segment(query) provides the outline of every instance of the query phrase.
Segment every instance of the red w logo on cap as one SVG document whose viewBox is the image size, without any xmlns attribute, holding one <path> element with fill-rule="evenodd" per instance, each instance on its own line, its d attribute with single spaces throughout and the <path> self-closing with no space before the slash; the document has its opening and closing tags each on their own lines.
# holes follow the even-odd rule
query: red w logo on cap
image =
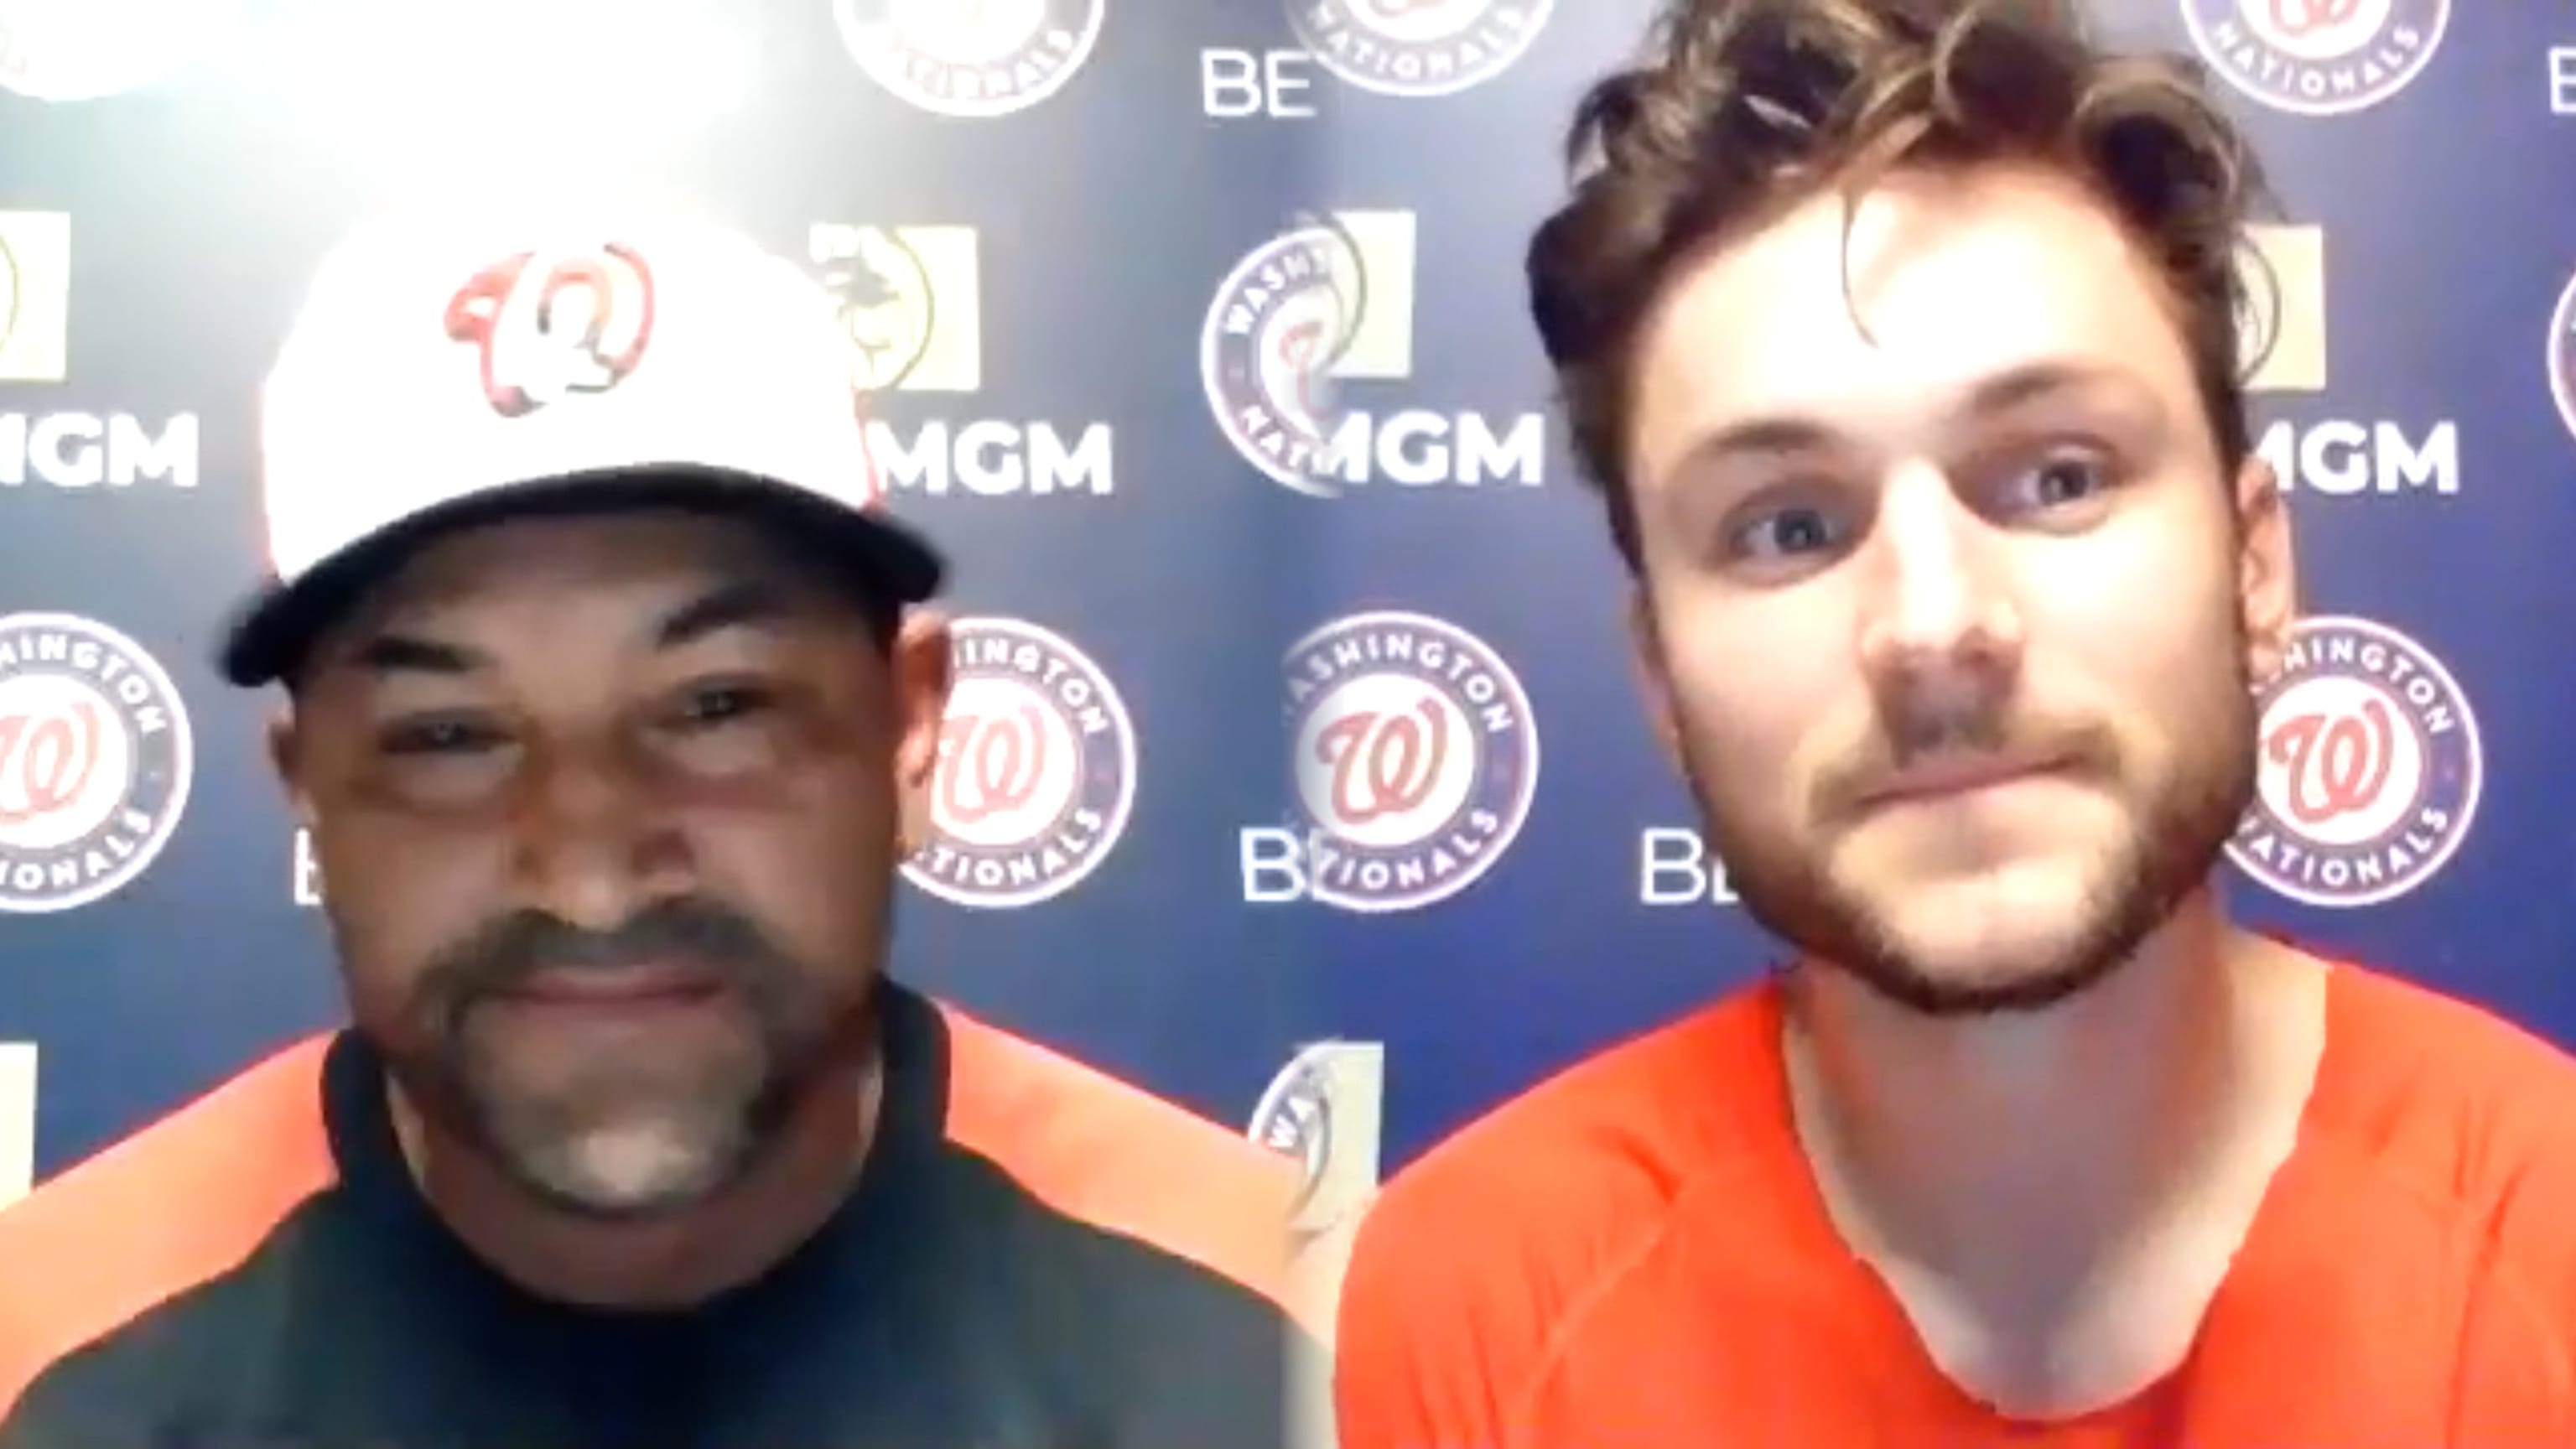
<svg viewBox="0 0 2576 1449">
<path fill-rule="evenodd" d="M 481 385 L 492 407 L 504 417 L 522 417 L 572 392 L 607 392 L 633 371 L 650 343 L 655 308 L 653 276 L 643 257 L 631 248 L 610 243 L 587 255 L 550 255 L 527 251 L 494 263 L 477 272 L 450 300 L 443 320 L 448 337 L 479 348 Z"/>
</svg>

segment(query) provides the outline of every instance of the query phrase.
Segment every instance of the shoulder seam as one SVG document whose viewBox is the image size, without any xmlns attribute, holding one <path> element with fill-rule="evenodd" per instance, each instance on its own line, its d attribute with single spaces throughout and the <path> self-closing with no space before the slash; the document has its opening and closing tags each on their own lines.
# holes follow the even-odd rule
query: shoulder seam
<svg viewBox="0 0 2576 1449">
<path fill-rule="evenodd" d="M 2496 1224 L 2476 1222 L 2466 1200 L 2459 1195 L 2430 1189 L 2406 1175 L 2392 1171 L 2374 1152 L 2355 1152 L 2354 1161 L 2372 1182 L 2422 1208 L 2450 1240 L 2473 1246 L 2472 1264 L 2483 1267 L 2497 1289 L 2530 1321 L 2544 1325 L 2552 1322 L 2548 1296 L 2539 1290 L 2536 1274 L 2529 1273 Z M 2566 1365 L 2571 1376 L 2576 1376 L 2576 1356 Z M 2562 1351 L 2576 1350 L 2576 1345 L 2561 1344 Z"/>
<path fill-rule="evenodd" d="M 1504 1443 L 1495 1449 L 1520 1449 L 1536 1422 L 1540 1399 L 1601 1304 L 1628 1281 L 1641 1265 L 1671 1238 L 1682 1205 L 1703 1183 L 1734 1164 L 1729 1158 L 1681 1180 L 1652 1224 L 1642 1229 L 1631 1246 L 1590 1278 L 1542 1341 L 1541 1347 L 1501 1426 Z"/>
<path fill-rule="evenodd" d="M 1268 1301 L 1316 1332 L 1315 1309 L 1292 1283 L 1290 1213 L 1294 1198 L 1294 1167 L 1285 1158 L 1166 1098 L 1108 1072 L 1024 1039 L 933 999 L 950 1031 L 949 1111 L 941 1133 L 947 1145 L 986 1162 L 1046 1210 L 1216 1275 Z M 1106 1150 L 1119 1172 L 1105 1181 L 1096 1171 Z"/>
<path fill-rule="evenodd" d="M 0 1404 L 0 1424 L 27 1405 L 47 1378 L 64 1365 L 169 1308 L 172 1304 L 240 1271 L 271 1239 L 264 1237 L 246 1242 L 237 1256 L 211 1265 L 197 1276 L 168 1283 L 156 1296 L 129 1304 L 120 1318 L 73 1342 L 58 1346 L 43 1359 L 27 1366 L 23 1379 Z M 330 1183 L 318 1184 L 286 1206 L 279 1219 L 280 1223 L 330 1189 Z"/>
<path fill-rule="evenodd" d="M 2525 1324 L 2555 1339 L 2556 1361 L 2550 1365 L 2553 1380 L 2562 1397 L 2576 1389 L 2576 1356 L 2571 1356 L 2571 1346 L 2563 1334 L 2550 1334 L 2555 1325 L 2546 1297 L 2535 1290 L 2523 1272 L 2511 1260 L 2500 1234 L 2490 1228 L 2474 1234 L 2482 1251 L 2476 1261 L 2488 1266 L 2493 1289 Z M 2476 1330 L 2474 1286 L 2470 1302 L 2464 1305 L 2461 1342 L 2455 1349 L 2452 1379 L 2455 1414 L 2461 1406 L 2460 1388 L 2467 1375 L 2467 1361 L 2462 1351 L 2470 1346 L 2468 1339 Z"/>
<path fill-rule="evenodd" d="M 0 1320 L 0 1417 L 13 1410 L 53 1368 L 187 1293 L 240 1269 L 288 1218 L 331 1187 L 338 1176 L 319 1103 L 321 1063 L 330 1038 L 325 1034 L 277 1051 L 183 1106 L 71 1167 L 12 1205 L 0 1227 L 0 1253 L 25 1262 Z M 265 1134 L 266 1171 L 244 1175 L 240 1144 L 244 1133 Z M 181 1204 L 173 1189 L 196 1195 Z"/>
</svg>

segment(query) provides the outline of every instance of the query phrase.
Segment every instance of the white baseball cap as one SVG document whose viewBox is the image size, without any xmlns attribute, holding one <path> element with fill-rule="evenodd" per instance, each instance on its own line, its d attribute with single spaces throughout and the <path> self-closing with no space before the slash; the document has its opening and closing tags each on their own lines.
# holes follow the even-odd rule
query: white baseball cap
<svg viewBox="0 0 2576 1449">
<path fill-rule="evenodd" d="M 848 341 L 828 294 L 792 263 L 721 227 L 669 217 L 624 222 L 448 215 L 381 222 L 354 235 L 325 262 L 262 390 L 260 481 L 273 579 L 234 624 L 219 663 L 234 684 L 266 684 L 291 674 L 313 642 L 428 538 L 506 517 L 680 506 L 771 523 L 867 596 L 904 606 L 936 594 L 945 565 L 928 543 L 890 517 L 867 448 Z"/>
</svg>

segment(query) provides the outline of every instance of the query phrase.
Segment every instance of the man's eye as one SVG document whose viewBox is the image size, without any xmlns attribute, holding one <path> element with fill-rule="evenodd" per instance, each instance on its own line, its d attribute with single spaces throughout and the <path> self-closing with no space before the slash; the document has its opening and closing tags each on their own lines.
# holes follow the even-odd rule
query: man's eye
<svg viewBox="0 0 2576 1449">
<path fill-rule="evenodd" d="M 388 727 L 380 736 L 380 747 L 389 755 L 445 755 L 469 753 L 494 747 L 505 742 L 498 732 L 467 720 L 440 719 L 408 722 Z"/>
<path fill-rule="evenodd" d="M 2007 484 L 2008 506 L 2017 510 L 2044 511 L 2089 501 L 2109 488 L 2113 480 L 2110 467 L 2106 459 L 2090 453 L 2063 453 L 2046 458 L 2012 475 Z"/>
<path fill-rule="evenodd" d="M 1813 507 L 1787 508 L 1753 519 L 1732 531 L 1733 551 L 1741 555 L 1758 558 L 1802 555 L 1833 549 L 1840 541 L 1839 530 L 1830 515 Z"/>
<path fill-rule="evenodd" d="M 720 686 L 691 691 L 679 712 L 681 721 L 688 726 L 707 727 L 758 714 L 774 703 L 767 691 L 743 686 Z"/>
</svg>

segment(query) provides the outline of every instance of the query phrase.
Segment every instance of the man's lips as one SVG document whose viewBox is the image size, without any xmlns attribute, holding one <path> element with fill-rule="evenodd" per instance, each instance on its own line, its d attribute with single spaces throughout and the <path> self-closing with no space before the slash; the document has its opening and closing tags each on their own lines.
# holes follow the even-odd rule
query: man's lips
<svg viewBox="0 0 2576 1449">
<path fill-rule="evenodd" d="M 1907 769 L 1864 792 L 1857 803 L 1866 811 L 1906 803 L 1928 803 L 2062 772 L 2066 764 L 2061 758 L 2041 756 L 1959 756 L 1930 761 Z"/>
<path fill-rule="evenodd" d="M 713 996 L 723 987 L 720 979 L 700 969 L 678 966 L 640 965 L 632 967 L 545 972 L 528 978 L 502 994 L 504 999 L 536 1005 L 593 1007 L 694 1002 Z"/>
</svg>

